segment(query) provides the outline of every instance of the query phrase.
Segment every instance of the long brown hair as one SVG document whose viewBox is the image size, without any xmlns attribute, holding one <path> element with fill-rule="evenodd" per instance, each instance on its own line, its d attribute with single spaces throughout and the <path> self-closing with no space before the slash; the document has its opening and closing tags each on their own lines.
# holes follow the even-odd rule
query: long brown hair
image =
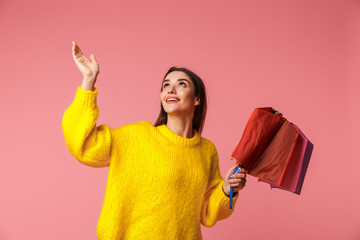
<svg viewBox="0 0 360 240">
<path fill-rule="evenodd" d="M 186 68 L 180 67 L 180 68 L 173 66 L 168 71 L 165 75 L 163 79 L 163 81 L 165 80 L 166 76 L 170 73 L 174 71 L 181 71 L 185 73 L 192 81 L 194 85 L 194 96 L 200 98 L 200 104 L 195 107 L 194 115 L 192 123 L 192 127 L 201 135 L 201 134 L 205 120 L 207 108 L 206 90 L 203 82 L 200 77 L 193 72 Z M 158 126 L 167 123 L 167 114 L 164 109 L 161 102 L 160 101 L 161 108 L 160 112 L 154 126 Z M 163 87 L 161 87 L 161 92 L 163 89 Z"/>
</svg>

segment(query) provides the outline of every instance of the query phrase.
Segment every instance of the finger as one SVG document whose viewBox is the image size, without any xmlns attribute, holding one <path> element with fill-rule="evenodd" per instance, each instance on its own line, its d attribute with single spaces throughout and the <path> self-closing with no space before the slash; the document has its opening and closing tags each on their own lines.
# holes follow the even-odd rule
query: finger
<svg viewBox="0 0 360 240">
<path fill-rule="evenodd" d="M 226 175 L 229 176 L 234 172 L 237 166 L 237 164 L 234 165 L 228 170 Z"/>
<path fill-rule="evenodd" d="M 240 171 L 242 173 L 246 173 L 246 171 L 243 167 Z"/>
<path fill-rule="evenodd" d="M 240 183 L 235 186 L 233 186 L 233 189 L 240 190 L 246 185 L 245 181 L 244 183 Z"/>
<path fill-rule="evenodd" d="M 238 192 L 244 188 L 245 186 L 245 184 L 242 185 L 238 187 L 233 188 L 234 193 L 237 192 Z"/>
<path fill-rule="evenodd" d="M 79 62 L 84 63 L 86 61 L 84 57 L 82 56 L 78 58 Z"/>
<path fill-rule="evenodd" d="M 230 168 L 234 170 L 238 167 L 238 166 L 237 162 L 236 164 L 235 164 Z"/>
<path fill-rule="evenodd" d="M 75 50 L 76 44 L 73 40 L 72 43 L 72 52 L 73 58 L 75 55 Z"/>
<path fill-rule="evenodd" d="M 74 53 L 78 53 L 79 51 L 79 47 L 76 43 L 76 42 L 73 41 L 73 43 L 72 48 Z"/>
<path fill-rule="evenodd" d="M 83 55 L 79 47 L 77 46 L 75 46 L 75 54 L 77 57 L 81 57 Z"/>
<path fill-rule="evenodd" d="M 79 56 L 83 55 L 83 53 L 80 48 L 77 44 L 75 44 L 74 49 L 76 55 Z"/>
<path fill-rule="evenodd" d="M 237 183 L 245 182 L 248 181 L 244 178 L 235 178 L 230 180 L 232 181 L 230 182 Z"/>
<path fill-rule="evenodd" d="M 75 58 L 79 58 L 83 56 L 81 55 L 83 55 L 81 51 L 77 45 L 74 45 L 73 48 L 73 57 Z"/>
<path fill-rule="evenodd" d="M 234 178 L 247 178 L 245 177 L 247 176 L 242 173 L 236 173 L 238 174 L 233 174 L 229 177 Z"/>
<path fill-rule="evenodd" d="M 236 173 L 238 174 L 234 174 L 229 177 L 233 178 L 246 178 L 246 173 Z"/>
<path fill-rule="evenodd" d="M 93 63 L 97 63 L 97 61 L 94 55 L 92 54 L 91 53 L 90 58 Z"/>
<path fill-rule="evenodd" d="M 246 185 L 238 187 L 237 188 L 233 188 L 233 192 L 235 193 L 236 192 L 240 192 L 238 191 L 242 190 L 245 186 Z"/>
<path fill-rule="evenodd" d="M 230 184 L 234 184 L 245 183 L 246 181 L 246 179 L 245 178 L 241 178 L 239 179 L 230 179 L 229 182 Z"/>
<path fill-rule="evenodd" d="M 231 176 L 232 174 L 235 170 L 237 166 L 237 164 L 234 165 L 227 171 L 226 176 L 227 179 L 231 178 L 230 174 Z"/>
</svg>

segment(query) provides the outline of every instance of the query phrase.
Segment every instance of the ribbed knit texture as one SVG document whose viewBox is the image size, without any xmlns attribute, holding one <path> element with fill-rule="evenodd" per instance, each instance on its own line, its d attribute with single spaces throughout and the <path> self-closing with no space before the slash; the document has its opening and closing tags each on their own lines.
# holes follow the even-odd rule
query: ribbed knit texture
<svg viewBox="0 0 360 240">
<path fill-rule="evenodd" d="M 195 129 L 193 138 L 184 138 L 174 133 L 164 125 L 154 127 L 149 121 L 144 121 L 125 125 L 114 129 L 104 125 L 96 126 L 99 112 L 96 102 L 98 90 L 86 91 L 79 87 L 73 102 L 65 112 L 62 121 L 62 126 L 66 144 L 71 154 L 80 162 L 91 167 L 109 167 L 107 183 L 103 206 L 97 226 L 97 234 L 99 239 L 114 240 L 123 239 L 137 240 L 146 239 L 187 240 L 202 239 L 200 223 L 205 226 L 210 227 L 214 226 L 216 222 L 230 216 L 234 210 L 238 194 L 233 199 L 233 208 L 229 210 L 229 199 L 222 190 L 223 179 L 220 174 L 217 150 L 212 142 L 200 136 Z"/>
</svg>

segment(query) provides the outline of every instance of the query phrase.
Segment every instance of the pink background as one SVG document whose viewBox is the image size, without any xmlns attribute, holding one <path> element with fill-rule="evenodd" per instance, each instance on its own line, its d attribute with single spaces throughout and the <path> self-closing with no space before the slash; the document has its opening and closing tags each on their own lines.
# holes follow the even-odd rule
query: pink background
<svg viewBox="0 0 360 240">
<path fill-rule="evenodd" d="M 197 73 L 205 82 L 209 99 L 209 108 L 203 136 L 213 141 L 219 152 L 221 172 L 223 176 L 234 163 L 229 160 L 231 152 L 237 144 L 250 114 L 257 107 L 271 106 L 282 112 L 287 119 L 297 124 L 315 145 L 301 196 L 276 189 L 270 190 L 269 186 L 250 176 L 231 217 L 218 223 L 212 228 L 201 227 L 205 239 L 360 239 L 360 182 L 359 177 L 360 91 L 360 1 L 284 1 L 176 1 L 27 1 L 1 0 L 0 5 L 1 134 L 0 187 L 0 240 L 27 239 L 96 239 L 96 226 L 102 205 L 108 168 L 96 169 L 81 164 L 72 157 L 66 148 L 61 127 L 62 115 L 73 99 L 76 89 L 81 83 L 81 75 L 71 58 L 71 41 L 75 39 L 87 56 L 94 53 L 100 65 L 100 73 L 97 84 L 99 90 L 98 103 L 101 112 L 98 123 L 116 127 L 132 122 L 148 120 L 154 123 L 160 108 L 159 96 L 162 77 L 171 66 L 185 66 Z"/>
</svg>

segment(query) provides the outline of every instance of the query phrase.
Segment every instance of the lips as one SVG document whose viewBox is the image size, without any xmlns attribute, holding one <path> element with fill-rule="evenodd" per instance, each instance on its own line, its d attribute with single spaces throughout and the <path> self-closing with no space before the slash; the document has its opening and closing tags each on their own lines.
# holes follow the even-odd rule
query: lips
<svg viewBox="0 0 360 240">
<path fill-rule="evenodd" d="M 180 99 L 174 96 L 167 96 L 166 98 L 166 102 L 176 102 L 180 101 Z"/>
</svg>

